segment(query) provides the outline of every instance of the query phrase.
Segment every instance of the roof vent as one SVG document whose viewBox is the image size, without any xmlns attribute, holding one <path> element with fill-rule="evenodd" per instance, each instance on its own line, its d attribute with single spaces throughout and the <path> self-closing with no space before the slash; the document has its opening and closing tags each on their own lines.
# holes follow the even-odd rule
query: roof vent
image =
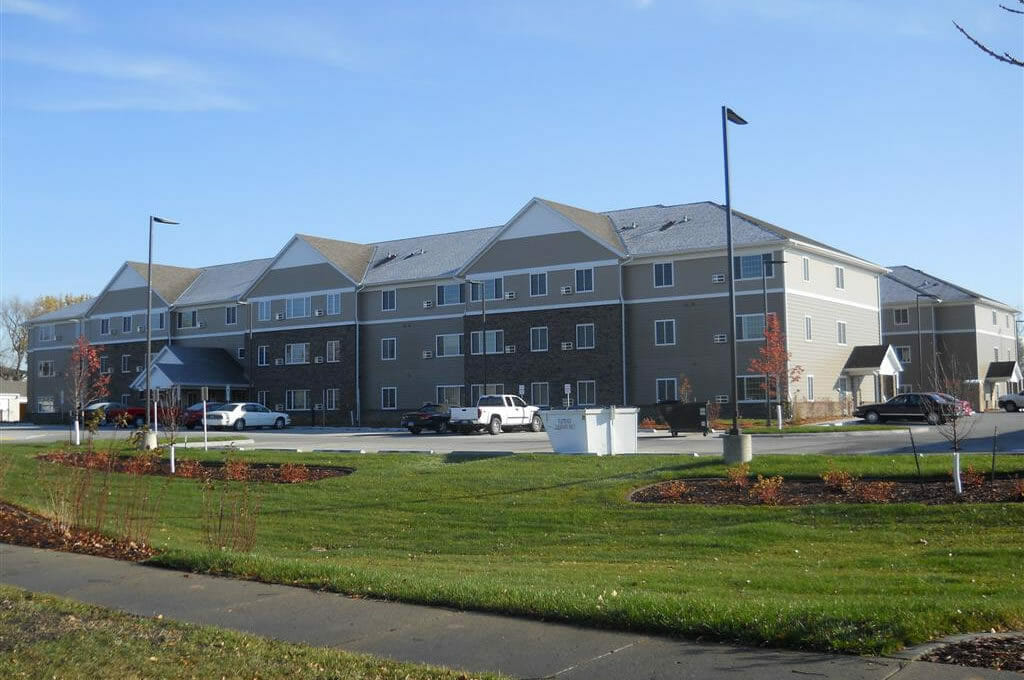
<svg viewBox="0 0 1024 680">
<path fill-rule="evenodd" d="M 621 229 L 622 231 L 631 230 L 635 230 L 637 227 L 637 223 L 634 221 L 627 225 L 622 227 Z"/>
<path fill-rule="evenodd" d="M 663 224 L 659 227 L 659 231 L 665 231 L 677 223 L 677 221 L 675 220 L 670 220 Z"/>
<path fill-rule="evenodd" d="M 681 223 L 685 223 L 690 221 L 692 219 L 688 216 L 684 216 L 677 222 Z"/>
<path fill-rule="evenodd" d="M 378 267 L 383 265 L 393 260 L 397 257 L 397 253 L 390 252 L 373 265 L 374 267 Z"/>
<path fill-rule="evenodd" d="M 404 259 L 408 259 L 425 253 L 425 251 L 422 247 L 406 255 Z"/>
</svg>

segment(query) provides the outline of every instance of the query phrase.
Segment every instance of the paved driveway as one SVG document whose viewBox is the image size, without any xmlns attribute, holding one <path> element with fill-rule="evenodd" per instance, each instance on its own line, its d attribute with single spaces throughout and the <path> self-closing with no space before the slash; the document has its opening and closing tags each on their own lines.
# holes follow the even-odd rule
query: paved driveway
<svg viewBox="0 0 1024 680">
<path fill-rule="evenodd" d="M 244 448 L 286 448 L 303 450 L 330 449 L 349 451 L 432 451 L 436 453 L 465 452 L 551 452 L 546 433 L 509 432 L 496 436 L 484 434 L 462 435 L 455 434 L 439 435 L 428 433 L 414 436 L 404 431 L 359 432 L 338 428 L 314 428 L 296 427 L 283 430 L 249 430 L 244 434 L 255 443 Z M 836 455 L 856 453 L 889 454 L 906 454 L 912 451 L 908 430 L 871 431 L 800 435 L 754 435 L 754 454 L 817 453 Z M 970 452 L 991 452 L 993 431 L 998 427 L 1000 451 L 1024 452 L 1024 413 L 992 412 L 972 417 L 973 427 L 963 449 Z M 685 454 L 716 455 L 722 452 L 722 442 L 717 436 L 683 435 L 676 438 L 660 433 L 640 433 L 638 451 L 649 454 Z M 67 440 L 66 428 L 17 426 L 0 429 L 0 442 L 39 442 Z M 934 453 L 950 451 L 950 445 L 937 428 L 908 422 L 919 451 Z M 202 433 L 189 432 L 189 441 L 201 441 Z M 112 431 L 105 428 L 100 436 L 112 436 Z M 216 432 L 218 438 L 226 433 Z"/>
</svg>

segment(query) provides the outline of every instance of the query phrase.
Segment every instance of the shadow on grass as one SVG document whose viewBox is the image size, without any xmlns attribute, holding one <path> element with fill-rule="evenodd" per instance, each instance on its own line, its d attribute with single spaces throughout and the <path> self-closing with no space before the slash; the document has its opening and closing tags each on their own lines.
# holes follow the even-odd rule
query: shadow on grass
<svg viewBox="0 0 1024 680">
<path fill-rule="evenodd" d="M 446 464 L 457 464 L 504 457 L 514 456 L 517 453 L 506 451 L 495 452 L 477 451 L 453 451 L 443 456 L 442 461 Z"/>
</svg>

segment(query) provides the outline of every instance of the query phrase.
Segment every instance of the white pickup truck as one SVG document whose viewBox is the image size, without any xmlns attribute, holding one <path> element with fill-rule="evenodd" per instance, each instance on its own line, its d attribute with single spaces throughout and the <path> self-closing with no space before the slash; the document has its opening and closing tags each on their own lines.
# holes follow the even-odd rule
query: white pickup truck
<svg viewBox="0 0 1024 680">
<path fill-rule="evenodd" d="M 537 407 L 528 405 L 523 399 L 515 395 L 484 395 L 479 398 L 477 406 L 469 407 L 451 408 L 449 427 L 463 434 L 486 429 L 492 436 L 501 433 L 502 429 L 518 427 L 538 432 L 544 428 Z"/>
<path fill-rule="evenodd" d="M 1024 392 L 1013 394 L 1008 394 L 1000 397 L 998 401 L 998 406 L 1008 412 L 1016 412 L 1020 410 L 1024 410 Z"/>
</svg>

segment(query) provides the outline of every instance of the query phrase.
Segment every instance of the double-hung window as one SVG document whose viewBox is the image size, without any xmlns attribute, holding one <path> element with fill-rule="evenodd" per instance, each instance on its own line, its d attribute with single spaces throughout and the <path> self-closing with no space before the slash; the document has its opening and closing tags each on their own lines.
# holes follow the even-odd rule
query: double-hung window
<svg viewBox="0 0 1024 680">
<path fill-rule="evenodd" d="M 179 329 L 184 328 L 195 328 L 198 324 L 198 314 L 196 309 L 188 312 L 179 312 L 178 315 L 177 326 Z"/>
<path fill-rule="evenodd" d="M 257 366 L 268 366 L 268 345 L 260 345 L 257 349 Z"/>
<path fill-rule="evenodd" d="M 397 387 L 389 387 L 381 387 L 381 406 L 382 410 L 395 410 L 397 407 Z"/>
<path fill-rule="evenodd" d="M 847 326 L 846 322 L 841 321 L 837 321 L 837 344 L 843 345 L 847 345 Z"/>
<path fill-rule="evenodd" d="M 540 273 L 535 273 L 530 275 L 530 296 L 533 297 L 543 296 L 547 295 L 548 285 L 547 274 L 545 271 Z"/>
<path fill-rule="evenodd" d="M 285 409 L 288 411 L 300 411 L 309 409 L 309 389 L 304 389 L 300 390 L 286 390 L 286 400 Z"/>
<path fill-rule="evenodd" d="M 663 401 L 674 400 L 678 398 L 677 383 L 677 378 L 658 378 L 656 381 L 656 398 L 658 402 Z"/>
<path fill-rule="evenodd" d="M 309 351 L 309 343 L 291 343 L 285 345 L 285 364 L 304 364 L 308 363 Z"/>
<path fill-rule="evenodd" d="M 766 278 L 772 278 L 774 275 L 774 266 L 771 253 L 767 253 L 760 255 L 752 255 L 738 256 L 734 257 L 734 267 L 736 280 L 761 278 L 763 274 Z"/>
<path fill-rule="evenodd" d="M 764 338 L 765 328 L 764 315 L 760 313 L 758 314 L 747 314 L 737 315 L 736 320 L 736 336 L 737 340 L 760 340 Z"/>
<path fill-rule="evenodd" d="M 154 329 L 159 330 L 165 330 L 165 312 L 159 312 L 153 314 L 153 323 Z"/>
<path fill-rule="evenodd" d="M 326 361 L 330 363 L 340 362 L 340 340 L 329 340 L 326 344 Z"/>
<path fill-rule="evenodd" d="M 465 302 L 464 291 L 464 287 L 460 284 L 456 284 L 438 285 L 436 289 L 436 304 L 439 306 L 461 304 Z"/>
<path fill-rule="evenodd" d="M 583 406 L 596 405 L 597 401 L 596 396 L 596 382 L 592 380 L 577 381 L 577 404 Z"/>
<path fill-rule="evenodd" d="M 39 361 L 37 367 L 37 373 L 38 377 L 53 377 L 54 373 L 52 360 L 46 360 L 42 361 Z"/>
<path fill-rule="evenodd" d="M 101 318 L 100 321 L 100 335 L 110 335 L 110 318 Z M 179 327 L 181 327 L 180 324 L 180 314 L 179 317 Z"/>
<path fill-rule="evenodd" d="M 531 385 L 531 404 L 535 406 L 549 406 L 549 394 L 550 384 L 547 382 L 533 382 Z"/>
<path fill-rule="evenodd" d="M 438 385 L 436 388 L 436 403 L 445 405 L 458 407 L 463 405 L 464 399 L 465 385 Z"/>
<path fill-rule="evenodd" d="M 129 314 L 128 316 L 122 316 L 122 333 L 132 333 L 132 318 Z"/>
<path fill-rule="evenodd" d="M 340 389 L 338 388 L 328 388 L 324 390 L 324 406 L 325 410 L 337 410 L 338 406 L 338 401 Z"/>
<path fill-rule="evenodd" d="M 835 266 L 835 289 L 845 289 L 845 272 L 844 268 L 840 266 Z"/>
<path fill-rule="evenodd" d="M 493 300 L 502 299 L 504 295 L 503 288 L 503 278 L 497 278 L 484 280 L 478 283 L 471 283 L 471 301 L 476 302 L 481 300 L 481 287 L 484 297 L 488 300 Z"/>
<path fill-rule="evenodd" d="M 392 337 L 381 338 L 381 360 L 389 361 L 397 359 L 397 338 Z"/>
<path fill-rule="evenodd" d="M 594 291 L 594 268 L 587 268 L 585 269 L 579 269 L 575 270 L 575 289 L 577 293 L 591 292 Z"/>
<path fill-rule="evenodd" d="M 486 333 L 486 354 L 500 354 L 504 352 L 504 330 L 488 330 Z M 483 335 L 482 331 L 475 331 L 471 333 L 471 353 L 475 355 L 483 354 L 481 343 Z"/>
<path fill-rule="evenodd" d="M 54 340 L 55 336 L 55 326 L 51 324 L 49 325 L 43 325 L 38 327 L 37 334 L 37 338 L 39 342 L 49 342 Z"/>
<path fill-rule="evenodd" d="M 381 290 L 381 311 L 395 311 L 397 307 L 397 289 Z"/>
<path fill-rule="evenodd" d="M 596 345 L 595 332 L 595 324 L 590 323 L 586 324 L 576 324 L 576 349 L 594 349 Z"/>
<path fill-rule="evenodd" d="M 655 320 L 655 344 L 659 346 L 671 345 L 675 345 L 675 319 L 669 319 L 667 320 Z"/>
<path fill-rule="evenodd" d="M 436 349 L 435 356 L 442 357 L 463 356 L 464 352 L 463 344 L 464 340 L 464 335 L 460 333 L 456 334 L 444 334 L 436 336 Z"/>
<path fill-rule="evenodd" d="M 271 300 L 261 300 L 257 302 L 257 319 L 260 321 L 268 321 L 271 317 Z"/>
<path fill-rule="evenodd" d="M 342 304 L 340 291 L 326 294 L 326 315 L 336 315 L 341 314 L 341 308 Z"/>
<path fill-rule="evenodd" d="M 237 306 L 227 306 L 225 309 L 225 325 L 233 325 L 237 323 Z"/>
<path fill-rule="evenodd" d="M 803 281 L 808 282 L 810 281 L 810 259 L 807 257 L 802 257 L 802 275 Z"/>
<path fill-rule="evenodd" d="M 548 327 L 544 327 L 532 327 L 530 330 L 530 350 L 533 352 L 544 352 L 549 350 Z"/>
<path fill-rule="evenodd" d="M 808 316 L 804 316 L 804 321 L 805 341 L 812 341 L 813 337 L 812 328 L 812 317 Z"/>
<path fill-rule="evenodd" d="M 893 310 L 893 319 L 895 325 L 909 325 L 909 308 L 898 308 Z"/>
<path fill-rule="evenodd" d="M 290 319 L 297 318 L 304 318 L 310 316 L 310 296 L 299 296 L 286 298 L 286 318 Z"/>
<path fill-rule="evenodd" d="M 131 369 L 130 364 L 131 355 L 121 355 L 121 373 L 129 373 Z"/>
<path fill-rule="evenodd" d="M 748 401 L 763 402 L 766 396 L 764 380 L 764 376 L 739 376 L 737 379 L 737 401 Z"/>
<path fill-rule="evenodd" d="M 654 279 L 654 287 L 659 288 L 666 287 L 670 287 L 674 285 L 674 271 L 672 261 L 665 263 L 656 263 L 653 265 Z"/>
<path fill-rule="evenodd" d="M 895 346 L 894 349 L 896 355 L 901 364 L 907 364 L 912 363 L 912 352 L 910 346 Z"/>
</svg>

